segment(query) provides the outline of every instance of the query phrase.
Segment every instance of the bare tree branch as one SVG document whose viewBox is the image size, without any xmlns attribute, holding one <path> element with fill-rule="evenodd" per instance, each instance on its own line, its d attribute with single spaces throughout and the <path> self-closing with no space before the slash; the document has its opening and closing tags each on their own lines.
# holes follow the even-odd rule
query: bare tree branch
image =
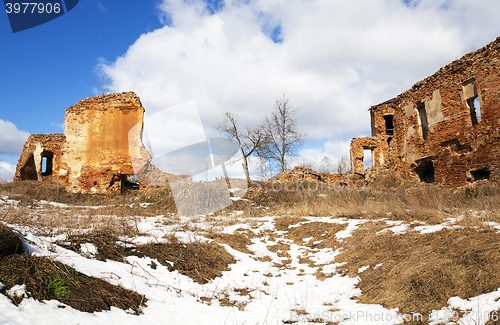
<svg viewBox="0 0 500 325">
<path fill-rule="evenodd" d="M 243 167 L 247 181 L 250 181 L 250 177 L 248 169 L 248 157 L 257 152 L 259 147 L 263 144 L 264 136 L 262 126 L 250 127 L 246 127 L 244 132 L 241 132 L 238 126 L 239 122 L 236 116 L 230 112 L 224 112 L 224 121 L 216 126 L 217 130 L 225 134 L 229 137 L 238 141 L 243 161 Z"/>
<path fill-rule="evenodd" d="M 298 109 L 292 108 L 288 98 L 284 94 L 283 97 L 276 100 L 274 109 L 270 116 L 266 117 L 263 124 L 264 140 L 263 145 L 258 148 L 258 156 L 264 159 L 276 161 L 280 167 L 280 174 L 287 170 L 286 158 L 297 155 L 297 150 L 302 144 L 305 138 L 305 135 L 298 133 L 296 120 L 294 117 Z"/>
</svg>

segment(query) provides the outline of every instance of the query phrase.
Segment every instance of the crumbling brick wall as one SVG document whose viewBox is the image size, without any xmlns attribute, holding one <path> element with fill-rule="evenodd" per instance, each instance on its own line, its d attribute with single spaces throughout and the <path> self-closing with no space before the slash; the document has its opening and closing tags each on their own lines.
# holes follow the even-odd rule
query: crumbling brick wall
<svg viewBox="0 0 500 325">
<path fill-rule="evenodd" d="M 85 99 L 73 106 L 66 109 L 65 122 L 65 130 L 66 140 L 64 148 L 66 162 L 69 168 L 68 181 L 68 190 L 72 192 L 94 192 L 101 193 L 111 190 L 119 190 L 115 188 L 122 183 L 124 175 L 133 175 L 134 171 L 132 163 L 129 142 L 129 132 L 136 132 L 131 136 L 131 140 L 141 143 L 143 117 L 144 109 L 138 97 L 132 91 L 127 93 L 111 94 Z"/>
<path fill-rule="evenodd" d="M 65 134 L 37 135 L 31 135 L 24 146 L 23 152 L 18 162 L 14 181 L 30 179 L 44 181 L 55 181 L 65 184 L 68 192 L 103 193 L 110 191 L 121 191 L 128 175 L 141 174 L 140 181 L 147 184 L 153 181 L 157 184 L 165 181 L 165 174 L 151 164 L 151 156 L 142 143 L 143 121 L 144 110 L 138 96 L 132 92 L 124 92 L 84 99 L 66 110 L 65 121 Z M 42 167 L 42 162 L 44 158 L 50 172 L 43 172 Z"/>
<path fill-rule="evenodd" d="M 62 134 L 35 134 L 30 136 L 25 143 L 19 160 L 16 169 L 14 180 L 29 180 L 52 181 L 65 184 L 67 168 L 62 160 L 62 146 L 66 137 Z"/>
<path fill-rule="evenodd" d="M 417 83 L 410 89 L 391 100 L 370 108 L 372 123 L 372 138 L 354 138 L 351 143 L 351 167 L 354 172 L 364 173 L 360 160 L 360 148 L 376 150 L 383 153 L 384 159 L 379 166 L 391 169 L 406 178 L 445 185 L 460 185 L 486 178 L 500 183 L 500 141 L 500 37 L 494 42 L 447 65 L 431 76 Z M 375 147 L 363 142 L 378 143 Z"/>
</svg>

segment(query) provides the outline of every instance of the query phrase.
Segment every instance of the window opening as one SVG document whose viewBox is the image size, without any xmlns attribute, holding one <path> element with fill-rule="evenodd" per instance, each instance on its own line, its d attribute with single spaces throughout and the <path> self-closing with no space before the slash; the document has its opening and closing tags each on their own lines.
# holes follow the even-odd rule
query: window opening
<svg viewBox="0 0 500 325">
<path fill-rule="evenodd" d="M 52 174 L 53 172 L 53 153 L 51 152 L 45 151 L 42 153 L 41 170 L 42 176 L 48 176 Z"/>
<path fill-rule="evenodd" d="M 419 118 L 420 132 L 425 141 L 428 137 L 428 131 L 429 133 L 428 125 L 428 121 L 424 102 L 421 102 L 417 104 L 417 109 Z"/>
<path fill-rule="evenodd" d="M 480 119 L 481 119 L 481 113 L 480 108 L 479 99 L 478 96 L 467 99 L 467 104 L 470 110 L 471 120 L 473 125 L 478 124 Z"/>
<path fill-rule="evenodd" d="M 392 136 L 393 134 L 394 136 L 394 120 L 393 115 L 385 115 L 384 117 L 386 128 L 386 135 Z"/>
<path fill-rule="evenodd" d="M 434 168 L 432 160 L 425 160 L 421 162 L 420 162 L 416 168 L 414 170 L 420 179 L 421 182 L 430 183 L 434 183 Z"/>
<path fill-rule="evenodd" d="M 488 180 L 490 176 L 491 172 L 489 170 L 485 169 L 482 169 L 473 171 L 470 172 L 474 180 L 474 181 L 483 180 Z"/>
<path fill-rule="evenodd" d="M 45 173 L 46 173 L 47 161 L 47 157 L 42 157 L 42 174 Z"/>
<path fill-rule="evenodd" d="M 476 80 L 472 79 L 463 84 L 463 93 L 468 109 L 469 107 L 472 125 L 478 124 L 481 118 L 481 111 L 479 99 L 477 90 L 477 86 L 475 81 Z"/>
<path fill-rule="evenodd" d="M 123 182 L 123 186 L 128 189 L 139 189 L 139 176 L 137 175 L 125 175 L 124 181 Z"/>
<path fill-rule="evenodd" d="M 368 168 L 373 166 L 373 150 L 371 149 L 364 149 L 364 159 L 363 157 L 364 165 L 364 169 Z"/>
</svg>

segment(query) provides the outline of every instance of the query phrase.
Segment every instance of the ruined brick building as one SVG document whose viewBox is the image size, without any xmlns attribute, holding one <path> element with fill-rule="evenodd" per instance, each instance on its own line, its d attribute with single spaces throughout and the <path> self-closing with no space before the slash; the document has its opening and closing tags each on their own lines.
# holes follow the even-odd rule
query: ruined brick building
<svg viewBox="0 0 500 325">
<path fill-rule="evenodd" d="M 481 179 L 488 179 L 500 183 L 500 37 L 493 42 L 447 65 L 431 76 L 415 84 L 412 88 L 392 99 L 370 108 L 372 137 L 354 138 L 351 142 L 351 171 L 364 174 L 364 150 L 372 150 L 372 171 L 389 170 L 405 178 L 443 185 L 462 185 Z"/>
<path fill-rule="evenodd" d="M 64 128 L 64 134 L 40 134 L 30 135 L 24 146 L 23 151 L 17 165 L 14 181 L 25 180 L 31 180 L 50 181 L 63 184 L 68 192 L 97 193 L 102 193 L 110 191 L 120 191 L 127 182 L 127 176 L 137 174 L 138 170 L 149 170 L 154 177 L 165 177 L 150 164 L 151 156 L 143 146 L 142 139 L 144 109 L 137 95 L 131 91 L 117 94 L 111 94 L 84 99 L 66 110 Z"/>
</svg>

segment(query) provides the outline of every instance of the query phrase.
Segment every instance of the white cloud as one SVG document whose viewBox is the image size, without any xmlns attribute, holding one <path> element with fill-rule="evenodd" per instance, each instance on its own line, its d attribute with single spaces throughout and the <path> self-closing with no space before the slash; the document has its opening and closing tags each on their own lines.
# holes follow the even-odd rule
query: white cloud
<svg viewBox="0 0 500 325">
<path fill-rule="evenodd" d="M 156 158 L 167 153 L 199 142 L 206 141 L 206 137 L 196 104 L 194 101 L 193 101 L 162 110 L 153 114 L 146 114 L 144 121 L 144 141 L 147 147 Z"/>
<path fill-rule="evenodd" d="M 51 125 L 62 130 L 64 130 L 64 123 L 62 123 L 52 122 Z"/>
<path fill-rule="evenodd" d="M 160 7 L 162 14 L 169 25 L 141 36 L 121 58 L 101 66 L 111 82 L 109 90 L 118 92 L 132 90 L 139 95 L 148 114 L 170 107 L 192 101 L 196 102 L 207 136 L 212 137 L 220 136 L 213 128 L 222 118 L 223 111 L 234 111 L 245 124 L 258 124 L 273 107 L 274 100 L 285 93 L 293 105 L 300 108 L 297 118 L 300 131 L 306 133 L 310 140 L 328 140 L 331 146 L 338 142 L 340 154 L 327 146 L 303 151 L 300 157 L 318 157 L 325 154 L 335 158 L 348 154 L 348 142 L 351 137 L 369 133 L 370 126 L 367 108 L 393 97 L 453 60 L 492 41 L 500 32 L 500 22 L 496 17 L 500 9 L 500 2 L 493 0 L 464 1 L 428 0 L 414 1 L 409 7 L 401 0 L 360 1 L 280 0 L 255 0 L 251 1 L 225 0 L 223 9 L 212 16 L 203 1 L 164 0 Z M 281 26 L 282 43 L 274 43 L 269 36 L 276 26 Z M 189 128 L 188 124 L 176 124 L 175 129 Z"/>
<path fill-rule="evenodd" d="M 6 162 L 0 161 L 0 181 L 12 181 L 12 180 L 14 176 L 16 167 Z"/>
<path fill-rule="evenodd" d="M 22 152 L 23 146 L 25 142 L 29 136 L 28 132 L 18 130 L 16 126 L 12 123 L 8 121 L 0 120 L 0 154 L 7 154 L 18 155 Z"/>
<path fill-rule="evenodd" d="M 318 146 L 313 148 L 304 149 L 299 152 L 298 156 L 291 160 L 291 166 L 300 165 L 305 163 L 312 164 L 317 170 L 321 166 L 323 157 L 327 157 L 333 164 L 337 162 L 343 158 L 349 160 L 350 138 L 349 140 L 339 141 L 326 141 L 322 146 Z"/>
</svg>

